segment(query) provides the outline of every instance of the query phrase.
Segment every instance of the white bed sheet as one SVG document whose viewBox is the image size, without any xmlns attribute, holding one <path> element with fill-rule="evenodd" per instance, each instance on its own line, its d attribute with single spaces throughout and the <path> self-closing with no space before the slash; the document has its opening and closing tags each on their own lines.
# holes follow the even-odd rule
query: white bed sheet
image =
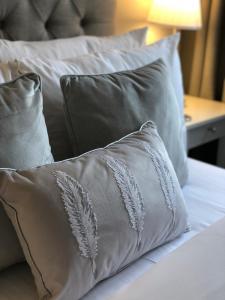
<svg viewBox="0 0 225 300">
<path fill-rule="evenodd" d="M 190 232 L 184 234 L 177 239 L 146 254 L 146 255 L 115 276 L 98 284 L 95 288 L 86 295 L 82 300 L 107 300 L 117 291 L 130 285 L 152 267 L 156 263 L 170 252 L 178 247 L 193 236 L 200 232 L 210 225 L 221 219 L 225 216 L 225 170 L 196 161 L 189 159 L 189 166 L 190 174 L 188 183 L 183 190 L 188 209 L 192 228 Z M 0 274 L 0 300 L 27 300 L 36 299 L 34 284 L 29 279 L 30 273 L 27 267 L 19 265 L 17 274 L 12 266 L 12 275 L 7 270 L 7 277 L 5 273 Z M 17 278 L 27 278 L 22 281 Z"/>
</svg>

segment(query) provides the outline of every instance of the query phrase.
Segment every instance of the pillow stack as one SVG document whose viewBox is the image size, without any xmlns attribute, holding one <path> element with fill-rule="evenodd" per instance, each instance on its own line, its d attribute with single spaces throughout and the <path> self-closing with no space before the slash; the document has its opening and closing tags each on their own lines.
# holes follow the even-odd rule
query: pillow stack
<svg viewBox="0 0 225 300">
<path fill-rule="evenodd" d="M 19 73 L 17 65 L 12 60 L 28 57 L 33 61 L 37 57 L 57 59 L 67 58 L 74 56 L 89 54 L 93 53 L 102 49 L 106 50 L 111 48 L 118 49 L 122 49 L 126 48 L 131 49 L 142 46 L 145 40 L 147 28 L 136 30 L 122 36 L 102 37 L 83 36 L 69 39 L 56 40 L 40 42 L 29 42 L 0 40 L 0 112 L 0 168 L 25 169 L 47 164 L 53 162 L 52 154 L 50 145 L 47 130 L 45 123 L 49 123 L 48 118 L 44 120 L 43 111 L 43 103 L 41 78 L 30 71 Z M 13 227 L 0 203 L 0 235 L 1 239 L 0 256 L 0 270 L 24 260 L 23 254 Z M 50 108 L 53 112 L 53 116 L 56 120 L 53 125 L 58 123 L 57 116 L 58 105 L 56 100 Z M 72 151 L 67 151 L 68 157 L 72 157 Z M 68 140 L 65 137 L 65 141 L 58 142 L 67 144 Z M 44 97 L 44 107 L 48 103 Z M 53 131 L 57 131 L 57 124 Z"/>
<path fill-rule="evenodd" d="M 143 46 L 146 29 L 141 29 L 122 36 L 105 38 L 82 37 L 45 42 L 16 42 L 0 41 L 1 81 L 10 80 L 0 86 L 1 128 L 0 142 L 4 145 L 0 153 L 0 199 L 13 227 L 1 209 L 0 228 L 6 228 L 1 241 L 4 251 L 0 251 L 0 270 L 22 260 L 23 256 L 17 237 L 34 276 L 40 299 L 79 299 L 100 281 L 116 273 L 147 252 L 179 236 L 188 229 L 187 213 L 181 189 L 188 177 L 183 110 L 183 86 L 178 51 L 179 33 L 148 46 Z M 58 162 L 53 164 L 53 156 Z"/>
<path fill-rule="evenodd" d="M 31 71 L 40 74 L 43 82 L 44 110 L 50 141 L 55 160 L 62 160 L 68 158 L 75 154 L 71 150 L 71 143 L 67 128 L 63 109 L 64 101 L 60 85 L 59 78 L 64 75 L 94 75 L 105 74 L 129 70 L 134 70 L 151 63 L 160 58 L 164 61 L 168 70 L 170 79 L 174 89 L 175 95 L 179 108 L 179 113 L 173 118 L 179 118 L 182 125 L 183 132 L 180 138 L 184 145 L 186 141 L 184 131 L 183 102 L 183 89 L 179 58 L 177 51 L 177 47 L 179 40 L 179 33 L 166 39 L 164 39 L 152 45 L 142 47 L 129 50 L 114 50 L 97 53 L 93 55 L 82 56 L 59 61 L 46 59 L 29 59 L 31 58 L 22 59 L 18 62 L 16 68 L 14 63 L 13 69 L 18 69 L 22 73 Z"/>
<path fill-rule="evenodd" d="M 72 299 L 77 300 L 90 290 L 96 283 L 116 273 L 148 251 L 178 236 L 187 229 L 187 215 L 182 193 L 173 168 L 163 144 L 153 123 L 149 121 L 138 131 L 102 149 L 95 150 L 73 159 L 25 171 L 4 171 L 0 172 L 1 185 L 0 190 L 1 199 L 8 214 L 15 228 L 27 260 L 32 270 L 39 293 L 40 299 Z"/>
</svg>

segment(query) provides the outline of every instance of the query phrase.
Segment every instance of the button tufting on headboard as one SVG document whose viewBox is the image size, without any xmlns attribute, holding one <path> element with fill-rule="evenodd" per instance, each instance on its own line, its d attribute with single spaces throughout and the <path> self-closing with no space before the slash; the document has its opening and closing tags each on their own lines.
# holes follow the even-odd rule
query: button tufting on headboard
<svg viewBox="0 0 225 300">
<path fill-rule="evenodd" d="M 84 34 L 97 35 L 106 35 L 113 34 L 113 20 L 116 0 L 0 0 L 0 38 L 12 40 L 26 40 L 30 41 L 45 40 L 57 38 L 65 38 Z"/>
</svg>

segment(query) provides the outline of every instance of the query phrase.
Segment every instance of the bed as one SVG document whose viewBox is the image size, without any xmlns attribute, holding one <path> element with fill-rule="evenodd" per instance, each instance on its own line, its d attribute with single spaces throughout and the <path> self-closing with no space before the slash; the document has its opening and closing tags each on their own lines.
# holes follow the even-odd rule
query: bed
<svg viewBox="0 0 225 300">
<path fill-rule="evenodd" d="M 1 0 L 1 24 L 0 37 L 5 39 L 16 40 L 39 41 L 60 38 L 67 38 L 83 34 L 96 35 L 108 35 L 113 33 L 113 14 L 115 6 L 115 1 L 111 0 L 96 0 L 90 1 L 86 0 L 60 1 L 32 1 L 28 0 L 18 1 L 6 1 Z M 199 234 L 211 225 L 225 217 L 225 171 L 217 167 L 206 164 L 189 158 L 188 162 L 189 176 L 188 182 L 184 187 L 182 191 L 186 202 L 190 220 L 191 230 L 174 240 L 149 252 L 116 275 L 108 279 L 101 282 L 82 299 L 87 300 L 93 299 L 98 300 L 113 299 L 120 291 L 129 290 L 137 280 L 150 272 L 154 265 L 159 263 L 163 259 L 193 237 Z M 34 300 L 38 298 L 33 278 L 27 263 L 20 263 L 8 268 L 0 273 L 0 300 L 26 300 L 30 299 Z M 126 293 L 121 295 L 121 299 L 126 299 Z M 223 299 L 221 295 L 213 299 Z M 224 264 L 224 258 L 221 258 L 221 264 Z M 225 292 L 225 285 L 223 289 Z"/>
</svg>

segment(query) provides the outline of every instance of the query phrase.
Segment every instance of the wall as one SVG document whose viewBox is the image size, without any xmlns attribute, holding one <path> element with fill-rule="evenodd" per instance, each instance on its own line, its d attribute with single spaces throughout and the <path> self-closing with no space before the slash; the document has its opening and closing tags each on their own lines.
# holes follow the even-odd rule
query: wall
<svg viewBox="0 0 225 300">
<path fill-rule="evenodd" d="M 136 28 L 147 26 L 150 28 L 147 39 L 147 43 L 151 43 L 171 33 L 170 30 L 163 27 L 157 26 L 152 25 L 147 22 L 147 18 L 151 4 L 151 0 L 117 0 L 116 20 L 115 23 L 115 33 L 120 34 Z"/>
<path fill-rule="evenodd" d="M 224 79 L 223 92 L 223 98 L 222 98 L 225 103 L 225 79 Z"/>
</svg>

